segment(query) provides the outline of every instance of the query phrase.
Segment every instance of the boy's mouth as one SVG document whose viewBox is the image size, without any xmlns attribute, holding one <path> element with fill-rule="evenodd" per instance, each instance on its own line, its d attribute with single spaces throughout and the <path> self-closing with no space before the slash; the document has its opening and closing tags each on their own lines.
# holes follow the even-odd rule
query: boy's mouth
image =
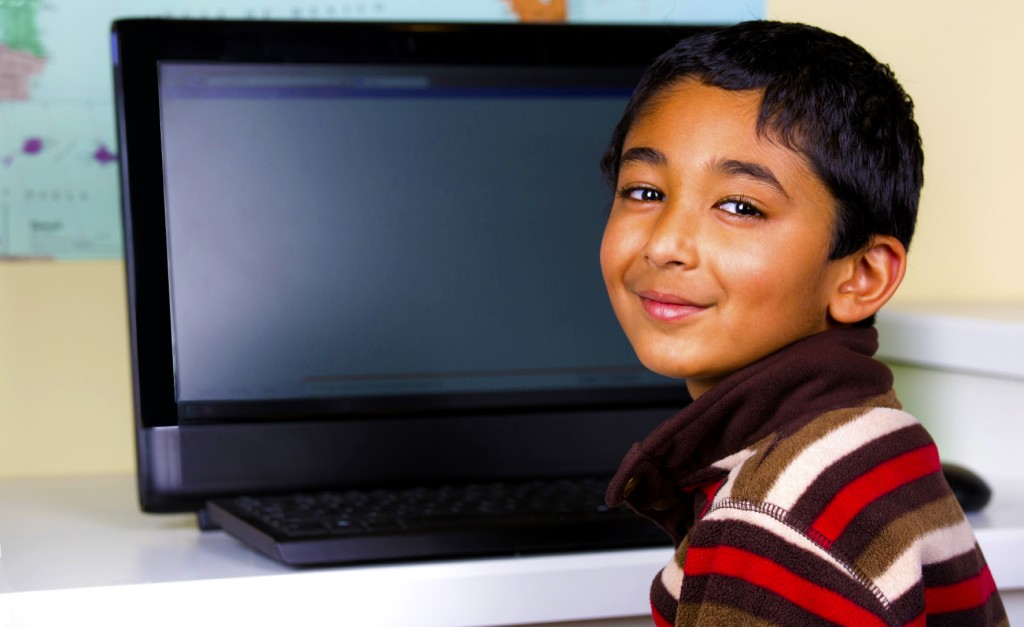
<svg viewBox="0 0 1024 627">
<path fill-rule="evenodd" d="M 647 291 L 638 293 L 642 306 L 649 316 L 659 321 L 670 322 L 682 320 L 705 310 L 707 306 L 697 304 L 683 298 L 669 294 Z"/>
</svg>

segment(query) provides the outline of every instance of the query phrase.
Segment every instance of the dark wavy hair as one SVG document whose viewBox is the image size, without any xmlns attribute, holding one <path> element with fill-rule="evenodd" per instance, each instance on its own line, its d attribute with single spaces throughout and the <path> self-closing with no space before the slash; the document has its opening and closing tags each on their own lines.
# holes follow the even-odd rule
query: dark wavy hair
<svg viewBox="0 0 1024 627">
<path fill-rule="evenodd" d="M 923 184 L 923 153 L 918 127 L 913 118 L 913 103 L 888 68 L 851 40 L 809 25 L 763 21 L 752 21 L 687 37 L 657 59 L 644 74 L 614 132 L 600 164 L 606 180 L 615 187 L 625 138 L 648 104 L 664 90 L 687 79 L 727 90 L 764 90 L 757 126 L 759 133 L 802 155 L 835 199 L 837 216 L 829 258 L 838 260 L 863 248 L 874 234 L 891 235 L 909 247 L 915 227 L 920 190 Z"/>
</svg>

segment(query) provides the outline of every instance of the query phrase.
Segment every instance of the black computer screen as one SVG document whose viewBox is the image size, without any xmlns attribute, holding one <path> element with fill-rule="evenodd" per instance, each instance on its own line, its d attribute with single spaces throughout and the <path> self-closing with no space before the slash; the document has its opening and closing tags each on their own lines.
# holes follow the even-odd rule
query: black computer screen
<svg viewBox="0 0 1024 627">
<path fill-rule="evenodd" d="M 598 247 L 611 196 L 596 167 L 610 130 L 623 110 L 632 76 L 571 68 L 218 64 L 163 63 L 160 68 L 160 100 L 176 386 L 178 405 L 195 410 L 204 402 L 596 389 L 667 383 L 640 366 L 611 313 L 598 267 Z"/>
</svg>

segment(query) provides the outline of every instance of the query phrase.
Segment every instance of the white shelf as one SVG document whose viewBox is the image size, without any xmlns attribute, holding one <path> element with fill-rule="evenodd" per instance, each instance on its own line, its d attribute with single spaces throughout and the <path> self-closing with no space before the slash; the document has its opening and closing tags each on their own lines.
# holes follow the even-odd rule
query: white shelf
<svg viewBox="0 0 1024 627">
<path fill-rule="evenodd" d="M 881 341 L 879 357 L 897 363 L 975 374 L 1024 380 L 1024 304 L 973 304 L 924 303 L 920 304 L 896 304 L 888 306 L 878 314 L 877 323 Z"/>
</svg>

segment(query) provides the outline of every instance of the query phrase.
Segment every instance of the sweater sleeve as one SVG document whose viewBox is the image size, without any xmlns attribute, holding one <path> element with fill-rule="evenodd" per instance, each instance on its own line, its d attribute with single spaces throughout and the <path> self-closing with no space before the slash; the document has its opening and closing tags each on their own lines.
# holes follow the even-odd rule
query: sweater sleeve
<svg viewBox="0 0 1024 627">
<path fill-rule="evenodd" d="M 659 575 L 652 588 L 652 602 L 657 620 L 658 613 L 678 626 L 703 625 L 925 625 L 1007 625 L 1006 616 L 980 552 L 974 546 L 955 560 L 974 564 L 958 582 L 933 587 L 928 570 L 940 566 L 910 566 L 905 575 L 912 581 L 896 599 L 887 597 L 878 581 L 866 575 L 857 565 L 846 561 L 802 531 L 786 522 L 785 513 L 764 503 L 725 502 L 697 523 L 678 550 L 674 560 Z M 677 602 L 674 616 L 668 617 L 669 597 Z"/>
<path fill-rule="evenodd" d="M 696 524 L 677 554 L 675 563 L 662 573 L 661 580 L 672 566 L 683 564 L 675 625 L 889 625 L 886 602 L 869 582 L 858 577 L 845 565 L 801 533 L 789 527 L 770 511 L 739 505 L 720 508 Z"/>
</svg>

